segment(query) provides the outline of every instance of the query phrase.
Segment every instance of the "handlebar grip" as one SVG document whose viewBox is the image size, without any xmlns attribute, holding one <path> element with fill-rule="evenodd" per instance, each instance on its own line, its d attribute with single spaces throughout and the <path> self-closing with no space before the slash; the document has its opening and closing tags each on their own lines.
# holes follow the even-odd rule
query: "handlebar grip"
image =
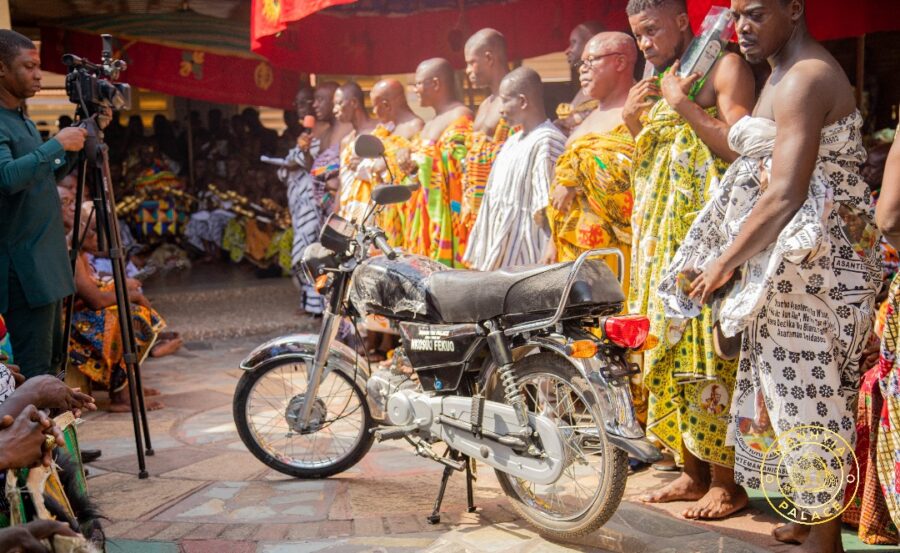
<svg viewBox="0 0 900 553">
<path fill-rule="evenodd" d="M 381 250 L 388 259 L 393 260 L 397 257 L 397 253 L 390 247 L 383 235 L 379 234 L 375 236 L 374 241 L 375 245 Z"/>
</svg>

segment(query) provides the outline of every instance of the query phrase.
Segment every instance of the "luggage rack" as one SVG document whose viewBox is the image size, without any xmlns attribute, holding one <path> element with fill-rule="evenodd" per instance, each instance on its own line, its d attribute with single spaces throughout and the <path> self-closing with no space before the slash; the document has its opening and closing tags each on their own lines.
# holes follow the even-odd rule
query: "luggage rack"
<svg viewBox="0 0 900 553">
<path fill-rule="evenodd" d="M 553 315 L 547 318 L 521 323 L 508 328 L 503 331 L 505 335 L 510 336 L 541 329 L 557 324 L 561 319 L 569 301 L 569 296 L 579 271 L 588 258 L 615 254 L 617 263 L 617 279 L 620 286 L 623 282 L 624 272 L 624 254 L 617 248 L 603 248 L 584 252 L 575 260 L 565 284 L 559 305 Z"/>
</svg>

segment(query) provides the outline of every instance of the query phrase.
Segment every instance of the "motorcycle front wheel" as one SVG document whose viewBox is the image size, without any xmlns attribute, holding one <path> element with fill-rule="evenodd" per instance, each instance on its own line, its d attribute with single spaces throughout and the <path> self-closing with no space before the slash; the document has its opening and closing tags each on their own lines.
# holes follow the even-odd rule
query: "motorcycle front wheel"
<svg viewBox="0 0 900 553">
<path fill-rule="evenodd" d="M 256 369 L 243 374 L 236 388 L 233 403 L 233 415 L 240 438 L 251 453 L 269 467 L 282 473 L 299 478 L 325 478 L 344 471 L 356 464 L 370 449 L 374 438 L 370 431 L 374 424 L 364 393 L 353 379 L 338 370 L 329 370 L 322 380 L 312 410 L 309 427 L 304 428 L 297 421 L 299 410 L 303 407 L 312 359 L 296 357 L 271 361 Z"/>
<path fill-rule="evenodd" d="M 566 359 L 552 353 L 539 353 L 517 360 L 513 366 L 519 391 L 523 394 L 528 411 L 551 418 L 564 437 L 567 465 L 559 479 L 550 485 L 542 485 L 495 470 L 499 482 L 515 511 L 545 536 L 558 539 L 576 538 L 591 533 L 609 520 L 616 510 L 623 496 L 628 472 L 628 458 L 625 452 L 611 445 L 605 436 L 603 418 L 587 399 L 591 393 L 590 385 Z M 496 384 L 491 391 L 491 400 L 505 402 L 502 386 Z"/>
</svg>

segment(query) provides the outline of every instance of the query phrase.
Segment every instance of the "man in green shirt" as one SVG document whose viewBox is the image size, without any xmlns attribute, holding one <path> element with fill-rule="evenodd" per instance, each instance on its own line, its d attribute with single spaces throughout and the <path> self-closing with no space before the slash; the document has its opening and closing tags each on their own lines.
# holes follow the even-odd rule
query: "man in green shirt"
<svg viewBox="0 0 900 553">
<path fill-rule="evenodd" d="M 11 30 L 0 30 L 0 312 L 6 321 L 16 362 L 27 377 L 52 373 L 58 369 L 65 350 L 61 341 L 61 300 L 74 293 L 74 282 L 68 254 L 56 184 L 71 168 L 74 158 L 66 153 L 82 150 L 86 133 L 84 129 L 72 127 L 63 129 L 52 139 L 43 143 L 35 125 L 23 113 L 24 101 L 40 90 L 41 75 L 39 54 L 34 44 L 26 37 Z"/>
</svg>

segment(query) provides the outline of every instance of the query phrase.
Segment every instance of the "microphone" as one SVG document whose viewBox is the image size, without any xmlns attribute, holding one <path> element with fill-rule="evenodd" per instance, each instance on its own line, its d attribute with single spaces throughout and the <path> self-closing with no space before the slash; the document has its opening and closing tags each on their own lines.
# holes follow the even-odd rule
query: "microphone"
<svg viewBox="0 0 900 553">
<path fill-rule="evenodd" d="M 308 115 L 303 118 L 302 125 L 302 129 L 301 133 L 306 134 L 311 133 L 316 123 L 316 117 L 312 115 Z"/>
</svg>

